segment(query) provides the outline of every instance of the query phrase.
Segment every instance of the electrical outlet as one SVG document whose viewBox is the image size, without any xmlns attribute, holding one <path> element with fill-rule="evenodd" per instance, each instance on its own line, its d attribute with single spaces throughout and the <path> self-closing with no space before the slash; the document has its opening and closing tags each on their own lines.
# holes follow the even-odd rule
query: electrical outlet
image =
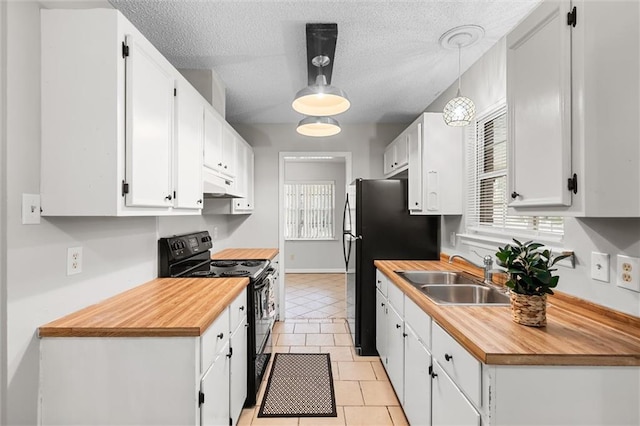
<svg viewBox="0 0 640 426">
<path fill-rule="evenodd" d="M 82 247 L 72 247 L 67 249 L 67 275 L 71 275 L 78 274 L 82 271 Z"/>
<path fill-rule="evenodd" d="M 626 288 L 640 293 L 640 258 L 632 257 L 624 255 L 617 255 L 617 285 L 620 287 Z"/>
<path fill-rule="evenodd" d="M 450 234 L 450 245 L 452 248 L 456 246 L 456 232 L 454 231 L 453 230 Z"/>
<path fill-rule="evenodd" d="M 212 238 L 213 240 L 217 240 L 218 238 L 218 228 L 219 227 L 215 226 L 213 228 L 213 233 Z"/>
<path fill-rule="evenodd" d="M 591 278 L 597 280 L 605 282 L 610 282 L 609 274 L 610 266 L 609 254 L 595 252 L 591 252 Z"/>
</svg>

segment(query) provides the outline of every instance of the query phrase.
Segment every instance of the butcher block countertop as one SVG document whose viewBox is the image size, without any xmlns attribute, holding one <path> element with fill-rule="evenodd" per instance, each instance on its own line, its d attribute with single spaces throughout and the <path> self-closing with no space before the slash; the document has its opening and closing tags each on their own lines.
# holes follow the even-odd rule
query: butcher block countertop
<svg viewBox="0 0 640 426">
<path fill-rule="evenodd" d="M 249 283 L 249 278 L 158 278 L 93 305 L 51 322 L 39 328 L 39 337 L 156 337 L 179 336 L 200 336 Z"/>
<path fill-rule="evenodd" d="M 478 276 L 479 269 L 457 262 L 453 264 L 443 261 L 385 261 L 375 260 L 375 266 L 382 272 L 413 301 L 482 363 L 500 365 L 583 365 L 606 366 L 640 366 L 640 318 L 605 308 L 587 301 L 558 292 L 548 297 L 547 316 L 547 326 L 540 328 L 523 326 L 512 321 L 510 307 L 438 305 L 393 271 L 400 270 L 436 270 L 441 271 L 464 270 Z"/>
<path fill-rule="evenodd" d="M 278 254 L 278 249 L 272 248 L 238 248 L 236 249 L 227 249 L 213 254 L 211 259 L 220 260 L 273 260 Z"/>
</svg>

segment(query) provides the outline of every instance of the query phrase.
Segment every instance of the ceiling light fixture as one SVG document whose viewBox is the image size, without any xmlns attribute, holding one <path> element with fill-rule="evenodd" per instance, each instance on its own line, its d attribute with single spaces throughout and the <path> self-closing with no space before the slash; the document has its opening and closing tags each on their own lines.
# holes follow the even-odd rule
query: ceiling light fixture
<svg viewBox="0 0 640 426">
<path fill-rule="evenodd" d="M 317 137 L 321 137 L 332 136 L 340 133 L 341 129 L 338 121 L 331 117 L 307 117 L 300 121 L 296 129 L 298 133 L 306 136 Z"/>
<path fill-rule="evenodd" d="M 305 115 L 317 117 L 321 117 L 340 114 L 344 112 L 350 108 L 350 102 L 345 92 L 339 88 L 327 84 L 327 79 L 323 72 L 323 68 L 330 64 L 330 58 L 324 55 L 320 55 L 312 58 L 312 64 L 318 68 L 318 74 L 314 85 L 307 86 L 298 92 L 292 104 L 293 109 L 298 112 Z"/>
<path fill-rule="evenodd" d="M 459 27 L 453 28 L 442 35 L 439 40 L 441 45 L 446 48 L 458 48 L 458 85 L 456 97 L 450 100 L 445 106 L 443 112 L 443 118 L 446 124 L 450 126 L 464 126 L 469 125 L 475 116 L 475 106 L 472 100 L 461 95 L 460 84 L 461 86 L 461 49 L 476 43 L 484 34 L 483 28 L 475 25 L 467 25 Z"/>
</svg>

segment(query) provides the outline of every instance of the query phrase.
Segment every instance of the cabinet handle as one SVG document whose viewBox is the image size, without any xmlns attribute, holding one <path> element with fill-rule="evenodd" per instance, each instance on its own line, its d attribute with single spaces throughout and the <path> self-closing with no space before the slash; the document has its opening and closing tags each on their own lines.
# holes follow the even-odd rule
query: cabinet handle
<svg viewBox="0 0 640 426">
<path fill-rule="evenodd" d="M 244 311 L 245 307 L 244 306 L 240 306 L 239 309 L 240 311 Z"/>
<path fill-rule="evenodd" d="M 395 162 L 394 165 L 397 165 L 399 163 Z"/>
<path fill-rule="evenodd" d="M 224 169 L 227 169 L 227 165 L 224 165 Z"/>
<path fill-rule="evenodd" d="M 432 371 L 431 374 L 432 379 L 438 377 L 437 373 L 436 373 Z"/>
<path fill-rule="evenodd" d="M 520 194 L 514 191 L 513 193 L 512 191 L 511 198 L 514 199 L 520 196 Z"/>
<path fill-rule="evenodd" d="M 224 337 L 224 333 L 220 333 L 216 336 L 218 339 L 222 339 Z"/>
<path fill-rule="evenodd" d="M 202 199 L 198 199 L 197 202 L 197 204 L 202 204 L 203 200 Z"/>
<path fill-rule="evenodd" d="M 445 360 L 447 361 L 451 361 L 453 358 L 453 356 L 445 353 Z"/>
<path fill-rule="evenodd" d="M 222 163 L 218 163 L 218 166 L 222 167 L 224 165 Z"/>
<path fill-rule="evenodd" d="M 402 327 L 401 326 L 400 324 L 396 324 L 396 328 L 398 329 Z"/>
<path fill-rule="evenodd" d="M 403 333 L 403 337 L 407 338 L 406 337 L 409 335 L 407 333 Z"/>
<path fill-rule="evenodd" d="M 419 203 L 417 202 L 415 202 L 415 204 L 417 207 Z"/>
<path fill-rule="evenodd" d="M 166 195 L 165 200 L 167 200 L 171 201 L 173 198 L 171 194 L 167 196 Z"/>
<path fill-rule="evenodd" d="M 381 302 L 381 306 L 384 307 L 385 305 L 385 303 L 383 302 Z"/>
<path fill-rule="evenodd" d="M 377 280 L 377 283 L 381 283 L 381 280 Z"/>
</svg>

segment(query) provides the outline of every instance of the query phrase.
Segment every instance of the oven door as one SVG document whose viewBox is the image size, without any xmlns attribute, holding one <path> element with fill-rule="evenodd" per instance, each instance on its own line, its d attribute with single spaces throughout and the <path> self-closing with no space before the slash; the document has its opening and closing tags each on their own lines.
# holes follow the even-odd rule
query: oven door
<svg viewBox="0 0 640 426">
<path fill-rule="evenodd" d="M 271 348 L 266 347 L 269 340 L 273 324 L 275 320 L 276 308 L 274 286 L 274 281 L 272 273 L 268 272 L 267 276 L 257 283 L 254 288 L 255 312 L 256 342 L 256 354 L 261 354 L 266 352 L 271 353 Z"/>
</svg>

